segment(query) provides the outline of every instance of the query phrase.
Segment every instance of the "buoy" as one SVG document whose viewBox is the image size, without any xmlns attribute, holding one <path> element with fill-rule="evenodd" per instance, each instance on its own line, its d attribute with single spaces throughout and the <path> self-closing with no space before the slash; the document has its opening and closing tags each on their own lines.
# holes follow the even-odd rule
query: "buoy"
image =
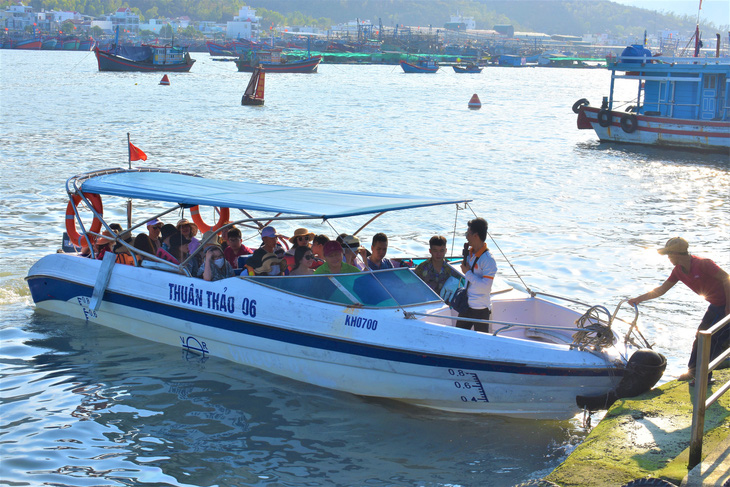
<svg viewBox="0 0 730 487">
<path fill-rule="evenodd" d="M 169 86 L 170 84 L 170 82 L 168 76 L 165 74 L 161 80 L 159 84 L 162 85 Z"/>
<path fill-rule="evenodd" d="M 474 94 L 471 98 L 468 104 L 468 108 L 473 109 L 480 109 L 481 107 L 481 103 L 479 98 L 477 94 Z"/>
</svg>

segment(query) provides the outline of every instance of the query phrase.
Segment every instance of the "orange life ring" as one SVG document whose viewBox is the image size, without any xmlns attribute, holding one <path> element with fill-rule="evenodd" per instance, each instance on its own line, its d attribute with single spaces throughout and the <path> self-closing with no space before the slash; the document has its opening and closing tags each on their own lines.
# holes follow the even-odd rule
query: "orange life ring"
<svg viewBox="0 0 730 487">
<path fill-rule="evenodd" d="M 74 207 L 77 207 L 82 198 L 79 194 L 74 194 L 68 204 L 66 210 L 65 216 L 66 222 L 65 221 L 66 232 L 73 244 L 82 247 L 88 247 L 88 241 L 84 235 L 80 235 L 76 227 Z M 90 202 L 95 212 L 99 215 L 103 215 L 103 208 L 101 196 L 97 194 L 90 194 L 84 194 L 86 199 Z M 94 216 L 89 232 L 97 233 L 101 230 L 102 222 L 97 216 Z"/>
<path fill-rule="evenodd" d="M 206 224 L 202 219 L 200 215 L 199 206 L 197 205 L 190 208 L 191 215 L 194 222 L 202 233 L 204 233 L 210 230 L 215 231 L 222 227 L 225 223 L 229 221 L 230 211 L 229 213 L 229 208 L 220 208 L 219 212 L 220 216 L 218 222 L 212 227 Z"/>
</svg>

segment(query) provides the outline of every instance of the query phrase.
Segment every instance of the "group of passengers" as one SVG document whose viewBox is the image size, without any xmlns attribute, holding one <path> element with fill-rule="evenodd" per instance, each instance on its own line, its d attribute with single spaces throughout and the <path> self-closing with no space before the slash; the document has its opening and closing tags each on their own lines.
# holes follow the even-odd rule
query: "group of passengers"
<svg viewBox="0 0 730 487">
<path fill-rule="evenodd" d="M 203 251 L 195 253 L 202 243 L 196 237 L 198 230 L 196 224 L 182 218 L 176 225 L 165 225 L 156 219 L 147 222 L 147 233 L 140 233 L 134 239 L 117 224 L 111 224 L 110 228 L 126 243 L 142 253 L 136 252 L 138 262 L 151 255 L 177 265 L 183 262 L 191 276 L 213 281 L 235 276 L 240 262 L 241 272 L 254 276 L 265 276 L 355 273 L 368 269 L 377 270 L 413 265 L 406 261 L 387 259 L 388 239 L 384 232 L 373 235 L 370 251 L 366 250 L 355 235 L 341 234 L 333 241 L 325 235 L 316 235 L 305 228 L 298 228 L 288 240 L 292 245 L 286 252 L 279 242 L 285 238 L 272 226 L 266 226 L 260 232 L 262 244 L 255 250 L 243 244 L 241 231 L 233 226 L 222 232 L 207 231 L 202 238 Z M 468 223 L 468 229 L 465 235 L 468 244 L 460 270 L 467 280 L 468 309 L 458 316 L 488 321 L 491 313 L 490 293 L 492 281 L 497 270 L 495 262 L 486 245 L 487 221 L 477 218 Z M 429 240 L 429 252 L 431 257 L 420 263 L 414 270 L 415 274 L 439 295 L 450 277 L 460 277 L 446 262 L 447 241 L 445 237 L 436 235 Z M 103 259 L 105 253 L 113 251 L 117 263 L 134 265 L 134 260 L 128 247 L 117 241 L 113 248 L 114 236 L 105 230 L 94 242 L 94 253 L 98 259 Z M 489 331 L 486 323 L 474 323 L 476 331 Z M 473 323 L 459 320 L 457 327 L 470 329 Z M 90 254 L 87 247 L 83 252 Z"/>
</svg>

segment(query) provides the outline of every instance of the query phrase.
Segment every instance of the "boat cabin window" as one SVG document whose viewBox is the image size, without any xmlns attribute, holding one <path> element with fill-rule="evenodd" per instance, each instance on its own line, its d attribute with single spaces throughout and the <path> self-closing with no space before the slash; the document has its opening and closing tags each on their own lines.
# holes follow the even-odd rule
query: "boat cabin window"
<svg viewBox="0 0 730 487">
<path fill-rule="evenodd" d="M 273 277 L 265 276 L 253 276 L 244 278 L 284 291 L 314 299 L 346 305 L 358 304 L 368 307 L 394 307 L 421 304 L 439 301 L 440 297 L 408 268 L 402 268 L 352 274 L 322 275 Z"/>
</svg>

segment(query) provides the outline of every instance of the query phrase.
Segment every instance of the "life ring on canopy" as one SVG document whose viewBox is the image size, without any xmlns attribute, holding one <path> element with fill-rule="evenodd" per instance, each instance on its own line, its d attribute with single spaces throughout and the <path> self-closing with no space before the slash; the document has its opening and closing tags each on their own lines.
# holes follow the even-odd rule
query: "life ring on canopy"
<svg viewBox="0 0 730 487">
<path fill-rule="evenodd" d="M 587 99 L 583 98 L 575 102 L 572 107 L 572 111 L 577 114 L 580 112 L 580 107 L 590 105 L 589 101 Z"/>
<path fill-rule="evenodd" d="M 627 114 L 622 116 L 620 120 L 620 124 L 625 133 L 632 133 L 636 131 L 638 125 L 638 121 L 636 116 L 632 114 Z"/>
<path fill-rule="evenodd" d="M 608 110 L 604 109 L 600 111 L 599 112 L 597 116 L 598 122 L 601 127 L 607 127 L 611 125 L 612 119 L 613 118 L 612 113 Z"/>
<path fill-rule="evenodd" d="M 80 194 L 73 194 L 66 208 L 65 219 L 65 228 L 70 240 L 73 244 L 82 247 L 88 247 L 88 242 L 86 237 L 78 232 L 76 226 L 74 209 L 82 199 Z M 101 197 L 99 194 L 88 193 L 83 195 L 91 204 L 94 210 L 99 216 L 103 216 L 103 207 Z M 101 230 L 102 222 L 100 218 L 94 216 L 91 226 L 89 229 L 90 232 L 97 233 Z"/>
<path fill-rule="evenodd" d="M 228 208 L 220 208 L 219 213 L 219 218 L 217 223 L 212 227 L 206 224 L 202 219 L 200 215 L 199 206 L 197 205 L 190 208 L 190 211 L 193 221 L 197 226 L 202 233 L 204 233 L 210 230 L 215 231 L 222 227 L 225 223 L 229 221 L 230 212 Z"/>
</svg>

